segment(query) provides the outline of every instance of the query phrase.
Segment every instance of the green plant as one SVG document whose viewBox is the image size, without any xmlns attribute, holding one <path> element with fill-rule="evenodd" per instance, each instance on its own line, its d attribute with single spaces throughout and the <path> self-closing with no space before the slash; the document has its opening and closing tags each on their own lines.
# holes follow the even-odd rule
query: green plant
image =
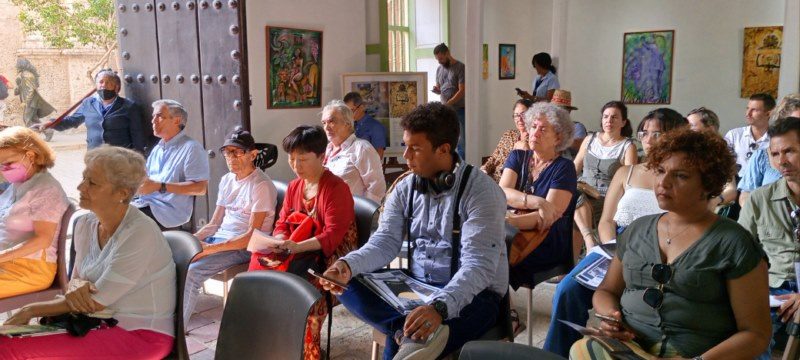
<svg viewBox="0 0 800 360">
<path fill-rule="evenodd" d="M 67 3 L 63 0 L 10 0 L 20 9 L 19 18 L 25 32 L 31 34 L 40 34 L 47 46 L 60 49 L 69 49 L 77 47 L 86 47 L 102 49 L 105 53 L 97 64 L 93 68 L 89 69 L 89 73 L 106 62 L 117 45 L 116 40 L 116 34 L 117 28 L 113 0 L 81 0 Z"/>
</svg>

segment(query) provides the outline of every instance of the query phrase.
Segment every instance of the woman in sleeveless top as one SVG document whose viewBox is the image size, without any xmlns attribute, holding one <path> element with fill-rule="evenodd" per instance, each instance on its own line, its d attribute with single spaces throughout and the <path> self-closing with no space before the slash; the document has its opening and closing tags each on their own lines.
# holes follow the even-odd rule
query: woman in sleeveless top
<svg viewBox="0 0 800 360">
<path fill-rule="evenodd" d="M 586 138 L 574 160 L 576 171 L 582 174 L 579 180 L 596 189 L 600 196 L 596 199 L 588 198 L 586 194 L 582 194 L 579 198 L 575 215 L 575 222 L 584 240 L 588 252 L 596 243 L 593 230 L 597 224 L 601 213 L 604 199 L 613 176 L 619 167 L 625 165 L 632 165 L 638 163 L 637 150 L 629 138 L 632 134 L 632 128 L 627 117 L 627 108 L 622 102 L 612 101 L 605 104 L 602 109 L 602 130 Z"/>
<path fill-rule="evenodd" d="M 653 171 L 646 168 L 644 164 L 622 166 L 616 173 L 609 187 L 598 229 L 601 243 L 611 243 L 627 226 L 639 217 L 664 212 L 659 208 L 653 189 L 655 178 Z M 575 266 L 571 273 L 558 284 L 553 299 L 553 307 L 550 326 L 543 348 L 548 351 L 567 357 L 572 344 L 581 338 L 580 334 L 562 324 L 557 320 L 563 320 L 585 326 L 588 320 L 588 315 L 594 291 L 578 283 L 573 277 L 603 256 L 594 252 L 589 254 Z M 645 155 L 649 152 L 652 146 L 661 135 L 675 129 L 688 125 L 687 121 L 676 111 L 666 108 L 659 108 L 648 113 L 640 123 L 637 130 Z"/>
<path fill-rule="evenodd" d="M 708 201 L 720 194 L 727 180 L 733 176 L 735 161 L 725 141 L 719 135 L 682 128 L 671 132 L 660 138 L 648 155 L 647 167 L 655 173 L 654 189 L 658 203 L 665 213 L 646 216 L 635 220 L 618 238 L 616 257 L 612 259 L 606 275 L 593 297 L 593 306 L 596 313 L 612 319 L 600 321 L 599 333 L 623 342 L 637 353 L 660 358 L 754 359 L 767 350 L 771 335 L 768 298 L 767 268 L 762 249 L 749 232 L 733 221 L 718 216 L 707 208 Z M 569 359 L 612 359 L 612 355 L 594 338 L 586 338 L 572 345 Z"/>
</svg>

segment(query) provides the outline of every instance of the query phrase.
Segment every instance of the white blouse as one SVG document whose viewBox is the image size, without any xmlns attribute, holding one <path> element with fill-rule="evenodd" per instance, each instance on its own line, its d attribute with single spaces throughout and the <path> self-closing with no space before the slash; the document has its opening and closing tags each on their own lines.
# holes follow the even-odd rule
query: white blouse
<svg viewBox="0 0 800 360">
<path fill-rule="evenodd" d="M 176 299 L 176 268 L 169 245 L 155 222 L 133 206 L 129 206 L 126 215 L 103 249 L 100 249 L 97 236 L 98 220 L 93 212 L 81 217 L 78 221 L 74 230 L 76 257 L 73 279 L 82 279 L 93 283 L 99 291 L 91 296 L 94 300 L 113 312 L 112 316 L 119 321 L 119 326 L 128 331 L 140 329 L 155 331 L 174 337 L 174 322 Z"/>
<path fill-rule="evenodd" d="M 386 192 L 386 185 L 381 160 L 376 150 L 367 140 L 357 138 L 354 133 L 341 144 L 339 151 L 334 153 L 333 144 L 329 142 L 325 155 L 327 168 L 335 175 L 339 177 L 347 183 L 350 188 L 352 194 L 366 197 L 378 203 L 381 202 Z"/>
<path fill-rule="evenodd" d="M 57 241 L 60 231 L 61 219 L 68 206 L 68 201 L 64 191 L 60 184 L 48 171 L 44 170 L 36 174 L 26 181 L 20 184 L 12 184 L 0 196 L 0 251 L 10 249 L 25 242 L 34 236 L 34 221 L 48 222 L 58 224 L 50 245 L 45 249 L 44 253 L 37 251 L 22 258 L 37 260 L 44 260 L 54 264 L 57 260 Z"/>
</svg>

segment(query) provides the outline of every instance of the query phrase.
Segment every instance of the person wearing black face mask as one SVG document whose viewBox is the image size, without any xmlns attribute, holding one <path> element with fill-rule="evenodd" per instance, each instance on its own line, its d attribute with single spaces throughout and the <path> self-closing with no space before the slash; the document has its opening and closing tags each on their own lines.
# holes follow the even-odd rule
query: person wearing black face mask
<svg viewBox="0 0 800 360">
<path fill-rule="evenodd" d="M 121 87 L 120 77 L 110 69 L 103 69 L 95 76 L 96 94 L 83 100 L 82 104 L 72 115 L 64 117 L 62 121 L 58 122 L 52 120 L 48 123 L 34 125 L 30 127 L 36 130 L 52 129 L 58 131 L 77 127 L 85 123 L 87 130 L 87 146 L 89 150 L 105 144 L 127 148 L 143 153 L 146 143 L 146 139 L 150 138 L 149 133 L 146 132 L 149 127 L 144 127 L 142 113 L 133 101 L 120 97 L 118 93 Z"/>
</svg>

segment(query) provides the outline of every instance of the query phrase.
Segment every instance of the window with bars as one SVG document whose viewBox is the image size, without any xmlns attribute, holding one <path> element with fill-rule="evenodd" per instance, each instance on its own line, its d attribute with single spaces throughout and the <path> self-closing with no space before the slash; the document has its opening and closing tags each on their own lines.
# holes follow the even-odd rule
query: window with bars
<svg viewBox="0 0 800 360">
<path fill-rule="evenodd" d="M 387 0 L 388 20 L 388 43 L 389 71 L 396 72 L 410 71 L 410 59 L 409 55 L 411 30 L 409 24 L 409 0 Z"/>
</svg>

